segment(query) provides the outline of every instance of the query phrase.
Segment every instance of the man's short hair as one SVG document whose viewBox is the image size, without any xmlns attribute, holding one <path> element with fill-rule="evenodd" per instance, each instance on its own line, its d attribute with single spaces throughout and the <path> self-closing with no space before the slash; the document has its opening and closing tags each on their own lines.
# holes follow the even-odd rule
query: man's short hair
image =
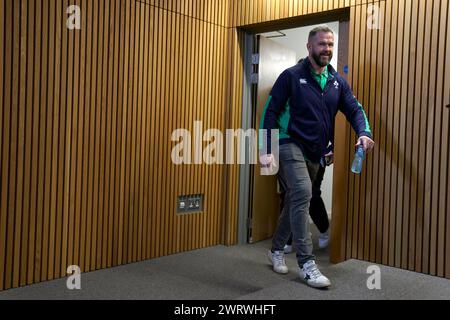
<svg viewBox="0 0 450 320">
<path fill-rule="evenodd" d="M 316 27 L 311 30 L 309 34 L 308 41 L 310 41 L 317 33 L 321 32 L 328 33 L 332 33 L 334 36 L 334 32 L 326 25 L 322 25 L 317 27 Z"/>
</svg>

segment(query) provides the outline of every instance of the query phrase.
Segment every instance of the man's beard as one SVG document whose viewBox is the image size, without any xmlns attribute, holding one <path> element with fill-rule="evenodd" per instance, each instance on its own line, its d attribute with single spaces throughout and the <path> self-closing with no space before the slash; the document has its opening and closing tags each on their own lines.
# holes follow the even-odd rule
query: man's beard
<svg viewBox="0 0 450 320">
<path fill-rule="evenodd" d="M 321 67 L 323 67 L 327 66 L 330 62 L 332 58 L 332 54 L 331 52 L 329 56 L 325 56 L 329 59 L 327 60 L 329 61 L 323 62 L 321 58 L 323 55 L 313 53 L 313 58 L 317 65 Z"/>
</svg>

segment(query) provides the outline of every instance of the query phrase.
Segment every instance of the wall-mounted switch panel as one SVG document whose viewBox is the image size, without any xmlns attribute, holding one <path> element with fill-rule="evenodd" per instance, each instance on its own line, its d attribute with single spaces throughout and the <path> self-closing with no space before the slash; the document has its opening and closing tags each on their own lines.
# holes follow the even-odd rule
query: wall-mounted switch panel
<svg viewBox="0 0 450 320">
<path fill-rule="evenodd" d="M 179 214 L 183 214 L 194 213 L 203 212 L 203 203 L 204 195 L 200 194 L 196 194 L 198 195 L 183 195 L 178 197 L 177 204 L 177 213 Z"/>
</svg>

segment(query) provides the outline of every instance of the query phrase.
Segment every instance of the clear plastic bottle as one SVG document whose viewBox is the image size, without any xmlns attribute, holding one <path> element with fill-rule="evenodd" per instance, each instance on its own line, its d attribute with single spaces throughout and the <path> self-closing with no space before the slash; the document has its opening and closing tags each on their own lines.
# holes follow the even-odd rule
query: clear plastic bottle
<svg viewBox="0 0 450 320">
<path fill-rule="evenodd" d="M 356 150 L 352 166 L 351 171 L 356 174 L 360 174 L 361 173 L 363 161 L 365 157 L 365 153 L 364 149 L 362 145 L 359 145 Z"/>
</svg>

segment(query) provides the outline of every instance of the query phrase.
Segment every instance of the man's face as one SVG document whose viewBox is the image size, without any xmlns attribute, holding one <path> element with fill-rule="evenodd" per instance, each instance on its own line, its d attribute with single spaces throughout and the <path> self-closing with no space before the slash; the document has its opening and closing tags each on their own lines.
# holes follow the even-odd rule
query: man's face
<svg viewBox="0 0 450 320">
<path fill-rule="evenodd" d="M 315 36 L 311 38 L 307 45 L 308 50 L 310 55 L 314 60 L 318 66 L 323 67 L 327 66 L 331 61 L 333 56 L 334 40 L 334 35 L 330 32 L 318 32 Z"/>
</svg>

